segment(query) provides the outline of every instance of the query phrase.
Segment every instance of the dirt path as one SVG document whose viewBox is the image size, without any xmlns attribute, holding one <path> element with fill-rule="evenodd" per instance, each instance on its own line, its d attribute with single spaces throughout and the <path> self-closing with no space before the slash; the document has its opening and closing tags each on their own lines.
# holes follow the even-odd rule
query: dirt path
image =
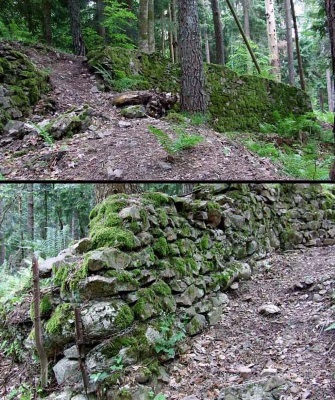
<svg viewBox="0 0 335 400">
<path fill-rule="evenodd" d="M 200 134 L 205 138 L 204 142 L 192 149 L 183 151 L 172 164 L 166 162 L 166 153 L 159 144 L 153 134 L 148 131 L 149 124 L 171 133 L 171 124 L 163 120 L 149 118 L 129 120 L 130 126 L 125 128 L 118 125 L 123 118 L 111 104 L 112 93 L 101 92 L 97 90 L 97 81 L 87 68 L 82 58 L 39 48 L 20 48 L 40 67 L 50 70 L 53 89 L 51 96 L 55 103 L 56 113 L 64 112 L 72 106 L 88 104 L 94 109 L 92 123 L 88 130 L 73 137 L 58 141 L 51 147 L 44 144 L 41 137 L 19 139 L 0 149 L 0 173 L 7 179 L 14 180 L 23 179 L 94 180 L 118 179 L 129 180 L 266 180 L 285 179 L 277 167 L 267 159 L 253 155 L 243 146 L 208 128 L 191 127 L 188 132 Z M 40 116 L 37 111 L 32 119 L 37 122 L 53 115 Z"/>
<path fill-rule="evenodd" d="M 227 293 L 230 300 L 229 306 L 220 323 L 210 328 L 207 332 L 192 340 L 191 350 L 169 366 L 170 382 L 162 390 L 169 400 L 181 399 L 192 394 L 199 400 L 216 400 L 223 388 L 261 379 L 262 371 L 270 368 L 293 385 L 281 400 L 331 400 L 335 398 L 334 363 L 335 359 L 334 338 L 334 331 L 324 331 L 335 319 L 331 299 L 335 284 L 335 247 L 317 248 L 275 255 L 265 261 L 250 282 L 239 282 L 239 289 Z M 265 303 L 272 303 L 280 307 L 280 314 L 273 316 L 265 316 L 258 313 L 258 308 Z M 238 370 L 242 366 L 251 368 L 250 376 L 243 380 Z"/>
</svg>

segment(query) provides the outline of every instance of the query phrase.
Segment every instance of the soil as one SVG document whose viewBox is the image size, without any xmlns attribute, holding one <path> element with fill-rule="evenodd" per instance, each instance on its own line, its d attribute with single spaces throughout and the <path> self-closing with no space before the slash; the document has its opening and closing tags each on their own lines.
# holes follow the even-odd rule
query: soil
<svg viewBox="0 0 335 400">
<path fill-rule="evenodd" d="M 281 400 L 331 400 L 335 398 L 335 388 L 334 367 L 335 363 L 334 332 L 324 330 L 335 321 L 333 292 L 335 285 L 335 247 L 313 248 L 273 255 L 268 259 L 262 261 L 258 271 L 250 281 L 240 282 L 237 290 L 230 289 L 227 293 L 230 300 L 229 306 L 220 323 L 210 328 L 205 332 L 191 340 L 191 349 L 169 365 L 170 382 L 161 389 L 169 400 L 179 400 L 194 394 L 199 400 L 212 400 L 218 397 L 223 388 L 235 386 L 262 380 L 262 371 L 269 368 L 289 382 L 291 387 Z M 271 303 L 280 308 L 280 313 L 272 316 L 261 315 L 258 310 L 260 305 Z M 238 373 L 241 367 L 251 368 L 250 376 L 243 379 L 243 373 Z"/>
<path fill-rule="evenodd" d="M 244 146 L 205 126 L 200 127 L 190 126 L 187 132 L 201 135 L 206 139 L 194 148 L 182 151 L 172 162 L 167 162 L 167 154 L 158 142 L 156 138 L 147 128 L 151 125 L 172 134 L 173 126 L 164 119 L 146 118 L 128 120 L 132 126 L 125 128 L 118 125 L 123 119 L 119 110 L 111 105 L 111 99 L 115 93 L 98 91 L 99 83 L 95 75 L 88 69 L 85 58 L 58 52 L 42 47 L 27 47 L 17 44 L 19 50 L 25 53 L 37 66 L 49 70 L 51 78 L 52 90 L 49 96 L 55 103 L 55 109 L 41 116 L 41 104 L 37 104 L 34 115 L 28 118 L 36 123 L 65 111 L 73 106 L 90 105 L 93 109 L 93 116 L 91 125 L 85 132 L 57 141 L 51 146 L 46 144 L 40 136 L 25 137 L 21 140 L 17 140 L 0 149 L 0 172 L 6 180 L 44 180 L 48 179 L 67 180 L 276 180 L 288 179 L 280 170 L 280 166 L 274 164 L 269 160 L 250 153 Z"/>
<path fill-rule="evenodd" d="M 306 248 L 300 250 L 274 254 L 258 263 L 257 270 L 249 281 L 239 282 L 239 289 L 228 289 L 229 304 L 219 323 L 209 328 L 203 333 L 188 340 L 189 351 L 165 366 L 171 379 L 161 389 L 168 400 L 181 400 L 190 395 L 196 396 L 193 400 L 216 400 L 224 388 L 260 381 L 266 368 L 290 382 L 290 389 L 280 400 L 331 400 L 335 398 L 335 389 L 334 368 L 335 362 L 334 331 L 325 329 L 334 322 L 335 256 L 335 246 L 324 247 Z M 21 382 L 32 382 L 33 376 L 37 377 L 38 371 L 12 362 L 0 351 L 0 399 L 7 400 L 4 394 L 7 386 L 7 393 Z M 260 305 L 271 303 L 279 307 L 280 313 L 272 316 L 260 314 L 258 310 Z M 239 371 L 240 367 L 249 367 L 251 371 L 245 378 Z"/>
</svg>

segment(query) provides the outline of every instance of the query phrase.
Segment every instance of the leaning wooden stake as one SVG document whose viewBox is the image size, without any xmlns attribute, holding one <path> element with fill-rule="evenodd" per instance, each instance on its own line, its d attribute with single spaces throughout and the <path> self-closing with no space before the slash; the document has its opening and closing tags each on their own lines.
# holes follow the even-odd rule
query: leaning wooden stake
<svg viewBox="0 0 335 400">
<path fill-rule="evenodd" d="M 231 0 L 226 0 L 229 8 L 232 14 L 240 32 L 246 45 L 250 55 L 252 58 L 254 64 L 259 74 L 261 74 L 261 70 L 258 63 L 254 53 L 251 47 L 242 27 L 235 11 L 230 1 Z"/>
<path fill-rule="evenodd" d="M 76 343 L 78 354 L 79 361 L 79 365 L 81 372 L 82 375 L 84 388 L 86 396 L 87 396 L 89 383 L 88 375 L 86 369 L 85 364 L 83 361 L 83 354 L 82 349 L 84 342 L 83 325 L 81 315 L 81 311 L 79 307 L 75 307 L 74 312 L 75 310 L 75 317 L 76 339 Z"/>
<path fill-rule="evenodd" d="M 38 354 L 40 360 L 40 364 L 41 372 L 40 379 L 41 387 L 43 388 L 47 386 L 48 378 L 48 361 L 46 353 L 43 344 L 42 327 L 41 323 L 40 308 L 40 294 L 39 275 L 38 262 L 34 254 L 32 257 L 33 284 L 33 291 L 34 313 L 34 325 L 35 341 Z"/>
</svg>

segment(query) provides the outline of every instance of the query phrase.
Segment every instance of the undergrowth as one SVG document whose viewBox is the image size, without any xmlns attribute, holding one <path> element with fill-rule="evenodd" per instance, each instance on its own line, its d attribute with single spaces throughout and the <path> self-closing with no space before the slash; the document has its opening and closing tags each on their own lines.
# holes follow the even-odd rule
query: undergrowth
<svg viewBox="0 0 335 400">
<path fill-rule="evenodd" d="M 296 178 L 312 180 L 328 180 L 330 167 L 333 160 L 333 154 L 327 150 L 327 146 L 333 142 L 333 133 L 329 130 L 322 128 L 320 121 L 328 120 L 331 118 L 327 115 L 322 118 L 321 115 L 311 113 L 297 117 L 291 116 L 287 118 L 281 118 L 279 112 L 273 114 L 276 124 L 261 124 L 260 127 L 261 134 L 240 134 L 234 133 L 229 135 L 239 139 L 250 150 L 262 157 L 266 157 L 282 165 L 285 173 Z M 287 139 L 286 144 L 284 139 L 283 143 L 278 145 L 281 138 Z M 273 134 L 280 139 L 277 143 Z"/>
<path fill-rule="evenodd" d="M 183 128 L 177 127 L 174 128 L 175 134 L 178 136 L 174 139 L 171 139 L 169 135 L 164 131 L 153 126 L 149 126 L 148 128 L 150 132 L 154 134 L 159 142 L 167 153 L 170 155 L 173 155 L 183 150 L 191 148 L 202 142 L 205 139 L 199 135 L 191 135 L 185 132 Z"/>
</svg>

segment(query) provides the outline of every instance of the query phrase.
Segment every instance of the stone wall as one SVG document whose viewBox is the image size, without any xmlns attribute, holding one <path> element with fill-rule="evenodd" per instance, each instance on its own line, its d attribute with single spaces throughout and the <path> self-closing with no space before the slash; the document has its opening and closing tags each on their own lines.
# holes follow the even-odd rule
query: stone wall
<svg viewBox="0 0 335 400">
<path fill-rule="evenodd" d="M 228 302 L 224 291 L 236 280 L 249 278 L 258 261 L 273 251 L 335 244 L 335 194 L 320 185 L 284 184 L 277 185 L 249 184 L 213 184 L 196 187 L 192 196 L 174 197 L 159 193 L 148 193 L 130 196 L 123 194 L 111 196 L 92 210 L 90 217 L 90 237 L 82 240 L 53 259 L 47 261 L 40 266 L 41 277 L 51 279 L 51 289 L 45 289 L 41 307 L 47 353 L 59 361 L 53 367 L 59 384 L 80 384 L 82 376 L 78 366 L 78 353 L 75 343 L 75 307 L 80 308 L 84 337 L 82 350 L 87 375 L 106 373 L 100 384 L 108 390 L 124 378 L 124 371 L 111 370 L 121 359 L 123 368 L 135 366 L 136 375 L 143 383 L 161 372 L 160 362 L 165 361 L 184 349 L 183 335 L 194 335 L 202 331 L 206 325 L 218 323 Z M 33 332 L 24 344 L 33 349 Z M 27 325 L 27 313 L 23 312 L 21 322 Z M 97 385 L 90 382 L 90 390 L 94 391 Z M 18 325 L 16 308 L 14 325 Z M 112 398 L 118 398 L 114 390 Z M 11 313 L 8 318 L 10 326 Z"/>
<path fill-rule="evenodd" d="M 47 74 L 37 69 L 26 56 L 15 50 L 8 42 L 0 42 L 0 135 L 5 124 L 10 120 L 20 119 L 28 114 L 34 104 L 40 99 L 41 93 L 45 93 L 49 90 Z"/>
<path fill-rule="evenodd" d="M 292 115 L 300 115 L 312 111 L 310 100 L 307 94 L 296 87 L 287 85 L 257 76 L 245 75 L 239 75 L 226 67 L 209 63 L 205 68 L 209 105 L 208 109 L 211 116 L 211 122 L 218 131 L 259 131 L 259 123 L 276 123 L 273 112 L 277 112 L 284 118 Z M 180 93 L 180 70 L 178 65 L 172 63 L 158 54 L 149 55 L 133 50 L 106 47 L 89 53 L 88 62 L 91 67 L 102 76 L 107 87 L 118 90 L 118 87 L 123 87 L 129 90 L 148 89 L 156 89 L 168 92 Z"/>
</svg>

